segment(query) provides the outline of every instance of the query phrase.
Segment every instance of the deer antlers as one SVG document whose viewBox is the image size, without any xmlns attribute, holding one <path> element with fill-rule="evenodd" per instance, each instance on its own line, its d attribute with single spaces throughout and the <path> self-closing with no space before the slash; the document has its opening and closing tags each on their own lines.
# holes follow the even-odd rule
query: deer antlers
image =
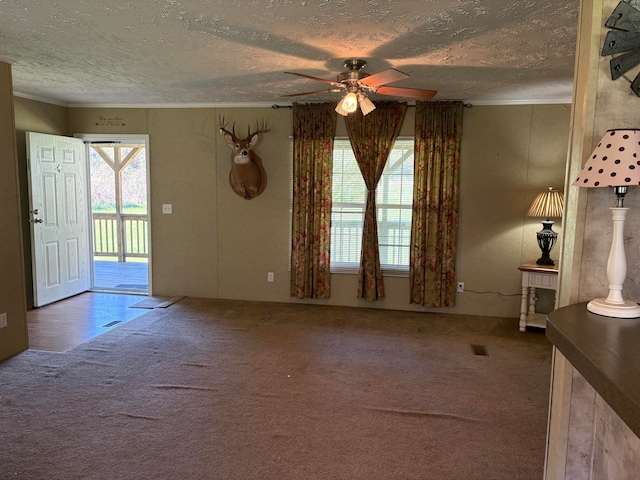
<svg viewBox="0 0 640 480">
<path fill-rule="evenodd" d="M 267 129 L 267 124 L 265 120 L 261 118 L 260 123 L 256 119 L 256 128 L 255 132 L 251 133 L 251 127 L 252 126 L 248 125 L 248 134 L 246 140 L 256 135 L 270 131 L 270 129 Z M 231 136 L 234 140 L 234 141 L 238 139 L 235 133 L 235 122 L 233 123 L 231 132 L 226 129 L 227 124 L 224 116 L 219 116 L 219 122 L 220 126 L 219 128 L 221 133 L 227 134 Z"/>
</svg>

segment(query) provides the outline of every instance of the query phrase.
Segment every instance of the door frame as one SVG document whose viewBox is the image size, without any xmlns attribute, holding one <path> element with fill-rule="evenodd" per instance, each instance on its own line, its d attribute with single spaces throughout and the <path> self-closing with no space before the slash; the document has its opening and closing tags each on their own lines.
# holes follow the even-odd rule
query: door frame
<svg viewBox="0 0 640 480">
<path fill-rule="evenodd" d="M 151 205 L 150 159 L 150 155 L 149 134 L 88 134 L 80 133 L 73 136 L 82 140 L 85 144 L 86 153 L 85 157 L 87 172 L 87 186 L 89 194 L 89 206 L 88 211 L 91 219 L 92 212 L 91 205 L 91 185 L 90 170 L 88 150 L 90 142 L 120 141 L 144 143 L 145 148 L 147 199 L 148 231 L 148 288 L 147 295 L 151 296 L 153 291 L 152 278 L 152 261 L 153 249 L 151 220 L 152 216 Z M 93 252 L 91 258 L 91 285 L 93 290 L 94 281 Z M 93 221 L 90 221 L 90 240 L 93 250 Z"/>
</svg>

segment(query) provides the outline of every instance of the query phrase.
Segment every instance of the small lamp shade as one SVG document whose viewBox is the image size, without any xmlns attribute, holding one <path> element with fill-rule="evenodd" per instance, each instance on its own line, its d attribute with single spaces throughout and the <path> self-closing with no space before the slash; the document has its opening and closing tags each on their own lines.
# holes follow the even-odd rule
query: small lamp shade
<svg viewBox="0 0 640 480">
<path fill-rule="evenodd" d="M 561 218 L 563 214 L 564 201 L 563 194 L 549 186 L 549 190 L 541 193 L 537 195 L 530 208 L 527 216 L 538 217 L 543 217 L 548 219 L 553 218 Z"/>
<path fill-rule="evenodd" d="M 557 240 L 557 233 L 551 228 L 554 222 L 549 219 L 562 217 L 564 201 L 562 193 L 549 187 L 548 191 L 543 192 L 537 195 L 530 207 L 528 216 L 539 217 L 546 218 L 542 222 L 543 228 L 537 234 L 537 241 L 543 255 L 535 262 L 540 265 L 554 265 L 554 261 L 550 257 L 550 252 L 553 248 Z"/>
<path fill-rule="evenodd" d="M 342 106 L 347 112 L 351 113 L 355 111 L 358 107 L 358 99 L 355 93 L 351 92 L 344 97 L 344 98 L 342 102 Z"/>
<path fill-rule="evenodd" d="M 376 108 L 374 104 L 367 96 L 362 93 L 358 96 L 360 106 L 363 116 L 365 116 Z"/>
<path fill-rule="evenodd" d="M 354 112 L 358 107 L 358 98 L 354 92 L 349 92 L 339 101 L 336 107 L 335 111 L 341 115 L 346 116 L 350 113 Z"/>
<path fill-rule="evenodd" d="M 611 207 L 613 225 L 612 242 L 606 269 L 609 292 L 606 298 L 595 298 L 587 304 L 588 311 L 605 316 L 620 318 L 640 318 L 640 307 L 637 302 L 624 299 L 622 294 L 623 284 L 626 277 L 627 266 L 624 244 L 624 224 L 628 208 L 623 207 L 623 200 L 629 186 L 640 185 L 640 129 L 613 129 L 606 132 L 574 182 L 573 186 L 586 187 L 613 187 L 617 197 L 617 207 Z"/>
</svg>

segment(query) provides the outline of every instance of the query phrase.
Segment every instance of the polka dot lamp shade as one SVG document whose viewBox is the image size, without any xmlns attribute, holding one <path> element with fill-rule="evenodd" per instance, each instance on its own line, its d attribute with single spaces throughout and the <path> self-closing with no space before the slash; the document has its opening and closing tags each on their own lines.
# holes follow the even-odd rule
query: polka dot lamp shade
<svg viewBox="0 0 640 480">
<path fill-rule="evenodd" d="M 583 187 L 602 187 L 635 186 L 640 184 L 640 129 L 615 129 L 607 131 L 576 179 L 572 185 Z"/>
</svg>

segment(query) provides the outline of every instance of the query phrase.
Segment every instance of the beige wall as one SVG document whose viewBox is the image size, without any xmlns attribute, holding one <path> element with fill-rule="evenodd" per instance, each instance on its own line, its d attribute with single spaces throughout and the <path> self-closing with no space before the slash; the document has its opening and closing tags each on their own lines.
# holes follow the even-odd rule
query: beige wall
<svg viewBox="0 0 640 480">
<path fill-rule="evenodd" d="M 16 152 L 16 138 L 14 122 L 14 113 L 11 65 L 0 61 L 0 227 L 0 314 L 6 314 L 7 326 L 0 329 L 0 360 L 7 358 L 27 348 L 26 302 L 21 230 L 20 197 Z"/>
<path fill-rule="evenodd" d="M 288 243 L 289 217 L 289 155 L 292 115 L 289 109 L 254 108 L 194 109 L 113 109 L 69 108 L 69 134 L 81 133 L 148 134 L 150 139 L 153 293 L 160 295 L 177 295 L 289 302 Z M 521 276 L 516 266 L 539 255 L 534 233 L 541 228 L 540 220 L 524 216 L 535 195 L 551 185 L 559 188 L 563 185 L 570 112 L 561 105 L 526 105 L 522 106 L 477 106 L 464 110 L 463 142 L 461 160 L 461 208 L 458 264 L 459 280 L 464 281 L 467 292 L 458 296 L 458 306 L 440 311 L 512 317 L 519 316 Z M 268 187 L 262 195 L 248 202 L 234 194 L 229 185 L 230 151 L 218 130 L 219 115 L 236 124 L 236 131 L 244 132 L 248 124 L 264 117 L 272 131 L 262 136 L 254 150 L 261 156 L 268 174 Z M 352 275 L 332 275 L 332 299 L 317 303 L 421 311 L 435 311 L 409 304 L 408 278 L 385 277 L 386 299 L 373 303 L 356 299 L 357 279 Z M 414 109 L 409 107 L 401 135 L 412 136 Z M 173 204 L 173 215 L 163 215 L 160 208 L 165 203 Z M 338 135 L 346 135 L 344 124 L 339 118 Z M 267 282 L 268 271 L 275 272 L 275 282 Z M 17 115 L 34 115 L 31 111 L 20 110 Z"/>
<path fill-rule="evenodd" d="M 520 308 L 521 274 L 517 267 L 523 262 L 539 258 L 541 253 L 536 241 L 536 232 L 542 228 L 541 219 L 525 216 L 536 195 L 551 186 L 563 191 L 565 165 L 569 124 L 569 110 L 562 105 L 528 105 L 524 106 L 477 106 L 465 112 L 461 167 L 461 204 L 458 279 L 465 282 L 465 289 L 486 292 L 499 292 L 510 296 L 466 293 L 459 296 L 460 301 L 455 310 L 460 313 L 480 312 L 484 315 L 517 316 Z M 558 259 L 559 246 L 550 252 L 553 259 Z M 553 229 L 561 233 L 561 223 L 559 219 Z M 540 295 L 547 293 L 541 290 Z"/>
</svg>

